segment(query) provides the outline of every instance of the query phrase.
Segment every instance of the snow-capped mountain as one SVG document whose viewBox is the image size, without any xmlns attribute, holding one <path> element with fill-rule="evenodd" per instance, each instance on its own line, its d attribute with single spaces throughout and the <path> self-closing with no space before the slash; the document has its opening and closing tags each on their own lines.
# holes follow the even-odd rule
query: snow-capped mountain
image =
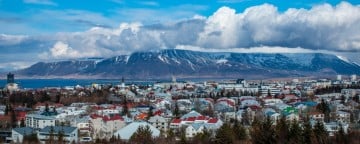
<svg viewBox="0 0 360 144">
<path fill-rule="evenodd" d="M 340 74 L 360 74 L 360 66 L 350 62 L 341 59 L 334 55 L 317 53 L 275 54 L 253 53 L 203 52 L 190 51 L 186 50 L 169 49 L 156 52 L 137 52 L 130 55 L 123 55 L 101 60 L 73 61 L 50 62 L 50 63 L 39 62 L 25 69 L 17 71 L 17 74 L 30 77 L 34 76 L 38 77 L 45 76 L 47 77 L 52 76 L 60 77 L 75 76 L 84 76 L 100 78 L 118 78 L 122 77 L 133 78 L 169 78 L 170 76 L 202 78 L 209 77 L 226 77 L 231 78 L 239 77 L 246 78 L 262 78 L 285 77 L 318 76 L 322 76 Z"/>
</svg>

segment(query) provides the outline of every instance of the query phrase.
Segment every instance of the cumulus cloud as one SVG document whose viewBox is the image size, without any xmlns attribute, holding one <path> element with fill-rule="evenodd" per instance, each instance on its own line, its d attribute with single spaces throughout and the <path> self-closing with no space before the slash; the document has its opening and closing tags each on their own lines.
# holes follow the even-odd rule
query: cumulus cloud
<svg viewBox="0 0 360 144">
<path fill-rule="evenodd" d="M 79 57 L 79 52 L 75 50 L 70 47 L 69 46 L 69 45 L 60 41 L 56 43 L 55 44 L 50 50 L 52 56 L 56 58 L 61 57 L 71 57 L 69 58 L 75 57 Z"/>
<path fill-rule="evenodd" d="M 200 33 L 198 44 L 205 47 L 214 48 L 246 47 L 266 45 L 271 46 L 296 47 L 301 47 L 311 49 L 323 49 L 339 51 L 356 51 L 360 50 L 358 43 L 360 40 L 360 7 L 352 5 L 346 2 L 341 2 L 339 5 L 333 6 L 326 4 L 315 6 L 309 10 L 303 9 L 289 9 L 281 14 L 274 5 L 265 4 L 248 8 L 242 13 L 236 13 L 233 9 L 226 7 L 221 8 L 206 20 L 205 32 Z"/>
<path fill-rule="evenodd" d="M 291 8 L 283 12 L 279 12 L 276 6 L 270 4 L 266 4 L 250 7 L 242 12 L 237 12 L 233 9 L 228 7 L 221 7 L 212 15 L 208 17 L 203 17 L 197 15 L 193 18 L 173 23 L 163 23 L 148 25 L 144 25 L 140 23 L 123 23 L 115 28 L 95 27 L 85 32 L 67 33 L 63 33 L 57 34 L 55 39 L 65 42 L 71 45 L 74 50 L 78 49 L 99 52 L 99 54 L 92 54 L 99 56 L 109 56 L 123 54 L 128 54 L 135 51 L 154 50 L 174 48 L 180 45 L 185 45 L 210 49 L 248 48 L 257 47 L 276 47 L 299 48 L 313 50 L 338 51 L 360 51 L 360 7 L 356 5 L 352 5 L 346 2 L 342 2 L 335 6 L 327 4 L 317 5 L 308 10 L 306 9 L 295 9 Z"/>
<path fill-rule="evenodd" d="M 136 51 L 144 51 L 176 48 L 211 51 L 217 50 L 243 52 L 355 52 L 360 52 L 360 6 L 351 4 L 346 2 L 342 2 L 334 6 L 327 4 L 323 4 L 314 6 L 310 9 L 297 9 L 291 8 L 285 11 L 280 12 L 275 5 L 266 4 L 250 7 L 242 12 L 238 12 L 230 7 L 221 7 L 209 17 L 196 15 L 192 18 L 173 22 L 153 24 L 129 23 L 122 23 L 116 27 L 94 27 L 86 31 L 77 32 L 59 33 L 41 39 L 37 38 L 37 42 L 48 49 L 42 51 L 40 58 L 53 59 L 79 58 L 88 57 L 108 57 L 125 54 L 129 54 Z M 24 43 L 24 38 L 16 36 L 11 44 Z M 10 36 L 1 36 L 0 41 L 6 40 Z M 30 43 L 38 47 L 35 43 Z"/>
</svg>

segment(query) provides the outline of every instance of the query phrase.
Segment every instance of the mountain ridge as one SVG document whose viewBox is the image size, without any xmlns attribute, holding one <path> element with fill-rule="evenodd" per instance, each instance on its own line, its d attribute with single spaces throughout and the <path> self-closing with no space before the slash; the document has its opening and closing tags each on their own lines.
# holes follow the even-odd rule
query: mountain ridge
<svg viewBox="0 0 360 144">
<path fill-rule="evenodd" d="M 343 60 L 334 55 L 318 53 L 243 53 L 221 52 L 204 52 L 174 49 L 168 49 L 154 52 L 135 52 L 129 55 L 122 55 L 100 60 L 74 60 L 54 62 L 39 62 L 27 68 L 13 72 L 19 76 L 32 77 L 72 77 L 113 78 L 127 77 L 128 78 L 167 78 L 172 76 L 200 78 L 209 77 L 220 78 L 218 77 L 231 78 L 241 77 L 246 78 L 263 78 L 286 77 L 297 77 L 320 76 L 341 74 L 345 75 L 360 74 L 360 66 L 356 64 L 349 62 Z"/>
</svg>

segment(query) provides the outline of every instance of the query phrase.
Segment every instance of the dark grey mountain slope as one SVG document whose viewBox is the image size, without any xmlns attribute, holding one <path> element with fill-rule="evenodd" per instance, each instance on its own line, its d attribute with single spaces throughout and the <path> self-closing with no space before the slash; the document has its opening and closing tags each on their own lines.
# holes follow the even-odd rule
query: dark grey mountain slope
<svg viewBox="0 0 360 144">
<path fill-rule="evenodd" d="M 262 78 L 302 76 L 319 76 L 341 74 L 360 74 L 360 68 L 358 65 L 344 61 L 333 55 L 315 53 L 297 54 L 270 54 L 248 53 L 212 53 L 170 49 L 157 52 L 137 52 L 130 55 L 124 55 L 110 58 L 99 61 L 67 61 L 46 63 L 40 62 L 28 68 L 16 72 L 17 74 L 30 77 L 35 76 L 55 76 L 59 77 L 78 76 L 87 76 L 99 78 L 118 78 L 123 76 L 130 78 L 167 78 L 173 75 L 181 77 L 196 77 L 200 78 L 209 77 L 233 77 L 256 78 Z"/>
</svg>

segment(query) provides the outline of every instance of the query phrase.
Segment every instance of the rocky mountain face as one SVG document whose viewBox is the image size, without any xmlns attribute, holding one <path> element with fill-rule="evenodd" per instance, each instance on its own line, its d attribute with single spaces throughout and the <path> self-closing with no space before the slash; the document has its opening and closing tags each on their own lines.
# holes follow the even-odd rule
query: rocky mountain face
<svg viewBox="0 0 360 144">
<path fill-rule="evenodd" d="M 316 53 L 276 54 L 252 53 L 202 52 L 191 51 L 185 50 L 169 49 L 156 52 L 137 52 L 130 55 L 123 55 L 101 60 L 78 60 L 54 62 L 45 63 L 43 62 L 36 63 L 28 68 L 17 71 L 15 73 L 22 76 L 31 77 L 69 77 L 84 76 L 96 78 L 117 78 L 124 77 L 136 79 L 145 78 L 168 78 L 172 76 L 194 78 L 249 78 L 247 79 L 256 78 L 293 77 L 334 75 L 339 74 L 349 75 L 354 74 L 360 74 L 360 66 L 354 63 L 348 62 L 341 59 L 334 55 Z"/>
</svg>

